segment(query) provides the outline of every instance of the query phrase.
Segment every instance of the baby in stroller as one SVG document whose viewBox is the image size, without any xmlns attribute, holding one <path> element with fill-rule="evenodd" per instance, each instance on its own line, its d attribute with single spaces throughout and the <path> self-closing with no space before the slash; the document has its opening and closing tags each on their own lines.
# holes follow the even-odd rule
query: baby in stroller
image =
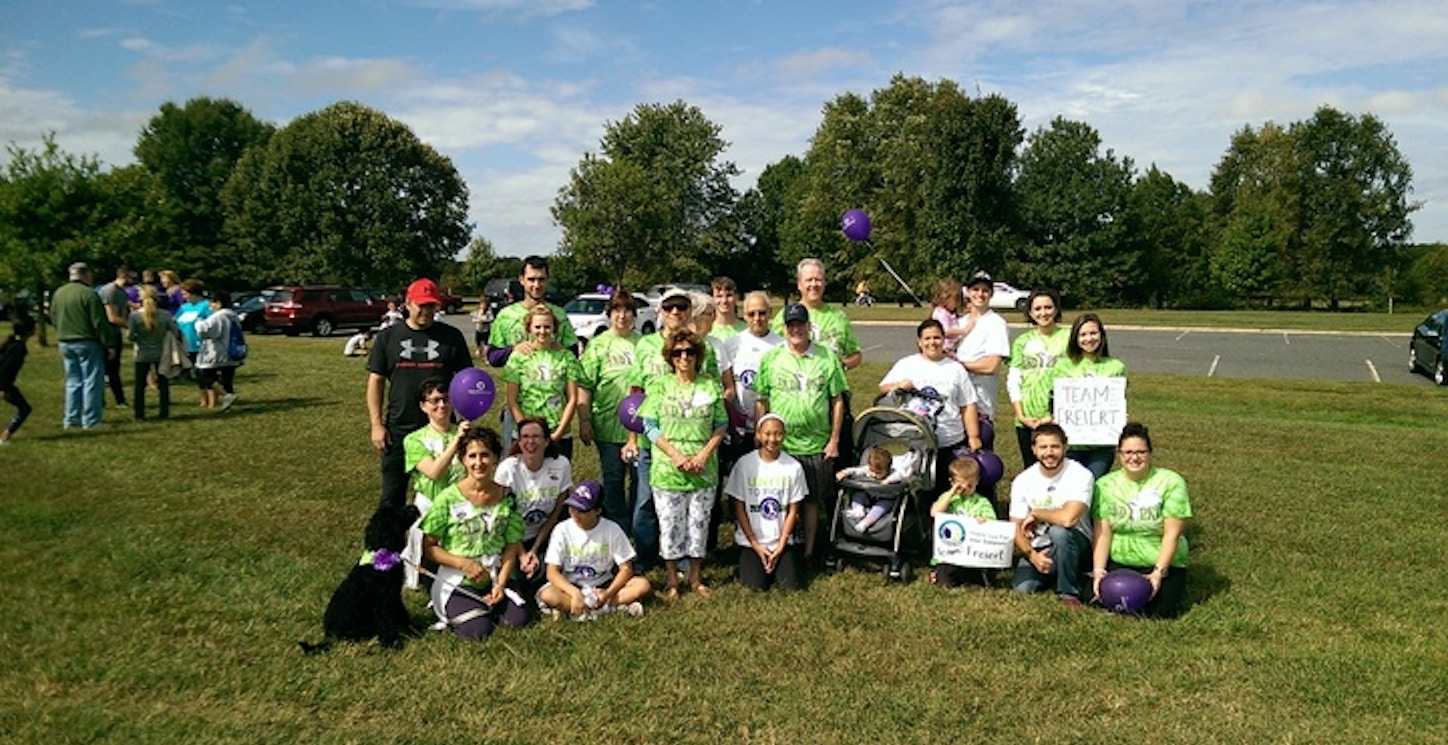
<svg viewBox="0 0 1448 745">
<path fill-rule="evenodd" d="M 845 512 L 845 518 L 855 522 L 855 531 L 862 534 L 894 508 L 896 490 L 878 490 L 871 487 L 902 483 L 910 476 L 915 454 L 908 452 L 896 458 L 882 447 L 872 446 L 865 451 L 863 464 L 843 469 L 836 474 L 837 482 L 853 487 L 850 506 Z"/>
</svg>

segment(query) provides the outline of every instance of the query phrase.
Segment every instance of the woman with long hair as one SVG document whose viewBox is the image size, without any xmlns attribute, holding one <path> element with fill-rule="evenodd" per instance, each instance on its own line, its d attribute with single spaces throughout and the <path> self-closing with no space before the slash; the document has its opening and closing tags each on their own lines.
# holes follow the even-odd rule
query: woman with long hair
<svg viewBox="0 0 1448 745">
<path fill-rule="evenodd" d="M 171 313 L 159 307 L 162 301 L 155 289 L 149 285 L 140 285 L 140 308 L 131 312 L 128 319 L 128 337 L 134 346 L 134 383 L 132 399 L 134 418 L 141 421 L 146 418 L 144 397 L 148 378 L 153 372 L 159 398 L 159 418 L 169 418 L 170 396 L 169 378 L 161 373 L 163 351 L 168 335 L 178 345 L 182 343 L 180 330 Z"/>
<path fill-rule="evenodd" d="M 506 387 L 507 404 L 515 423 L 531 416 L 543 417 L 549 428 L 549 439 L 556 444 L 563 456 L 571 460 L 573 452 L 572 423 L 578 403 L 578 381 L 581 376 L 577 359 L 558 342 L 558 321 L 550 307 L 540 302 L 525 315 L 525 324 L 532 348 L 525 355 L 516 350 L 509 357 L 502 374 Z"/>
<path fill-rule="evenodd" d="M 1024 469 L 1037 462 L 1031 446 L 1031 434 L 1037 426 L 1053 422 L 1051 403 L 1056 363 L 1065 355 L 1069 337 L 1068 330 L 1059 326 L 1061 312 L 1059 296 L 1053 290 L 1032 290 L 1028 298 L 1027 317 L 1033 327 L 1017 336 L 1012 344 L 1007 377 L 1007 390 L 1014 412 L 1017 438 Z"/>
<path fill-rule="evenodd" d="M 1110 356 L 1106 331 L 1100 317 L 1093 313 L 1086 313 L 1076 318 L 1070 330 L 1066 358 L 1057 362 L 1055 378 L 1126 377 L 1126 366 L 1119 360 Z M 1073 443 L 1068 446 L 1068 457 L 1084 465 L 1099 479 L 1109 471 L 1113 460 L 1112 445 L 1078 445 Z"/>
</svg>

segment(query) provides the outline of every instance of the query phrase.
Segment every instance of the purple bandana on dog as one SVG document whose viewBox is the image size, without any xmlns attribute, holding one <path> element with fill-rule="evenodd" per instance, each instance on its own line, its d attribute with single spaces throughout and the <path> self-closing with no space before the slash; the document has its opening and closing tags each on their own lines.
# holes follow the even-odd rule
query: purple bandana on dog
<svg viewBox="0 0 1448 745">
<path fill-rule="evenodd" d="M 395 568 L 401 563 L 401 557 L 399 553 L 384 548 L 364 553 L 359 561 L 360 566 L 371 565 L 376 571 L 386 572 Z"/>
</svg>

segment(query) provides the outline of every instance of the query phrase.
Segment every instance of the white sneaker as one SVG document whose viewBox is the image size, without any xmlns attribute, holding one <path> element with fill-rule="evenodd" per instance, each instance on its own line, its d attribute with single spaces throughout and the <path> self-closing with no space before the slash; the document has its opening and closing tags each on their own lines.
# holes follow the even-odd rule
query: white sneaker
<svg viewBox="0 0 1448 745">
<path fill-rule="evenodd" d="M 644 616 L 645 610 L 641 602 L 635 601 L 626 605 L 618 607 L 618 611 L 631 618 L 638 618 Z"/>
<path fill-rule="evenodd" d="M 853 504 L 846 510 L 845 515 L 848 519 L 855 521 L 859 521 L 866 515 L 866 511 L 862 505 Z"/>
<path fill-rule="evenodd" d="M 222 396 L 220 402 L 220 411 L 226 411 L 233 405 L 237 398 L 237 395 L 233 393 L 227 393 Z"/>
</svg>

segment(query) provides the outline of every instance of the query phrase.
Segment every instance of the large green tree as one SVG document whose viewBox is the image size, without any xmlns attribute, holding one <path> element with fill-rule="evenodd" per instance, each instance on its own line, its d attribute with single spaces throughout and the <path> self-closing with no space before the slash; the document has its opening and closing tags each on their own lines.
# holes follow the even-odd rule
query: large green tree
<svg viewBox="0 0 1448 745">
<path fill-rule="evenodd" d="M 1126 288 L 1128 299 L 1148 303 L 1155 307 L 1196 307 L 1218 303 L 1210 273 L 1209 210 L 1207 198 L 1153 165 L 1132 185 L 1128 204 L 1138 233 L 1136 243 L 1142 249 L 1140 272 L 1132 276 Z"/>
<path fill-rule="evenodd" d="M 1132 241 L 1140 233 L 1134 228 L 1128 204 L 1133 178 L 1133 164 L 1130 158 L 1118 158 L 1110 148 L 1102 152 L 1100 135 L 1087 124 L 1058 117 L 1048 126 L 1035 130 L 1021 156 L 1017 185 L 1025 240 L 1013 262 L 1022 280 L 1030 286 L 1056 288 L 1074 305 L 1097 305 L 1119 303 L 1130 294 L 1127 288 L 1140 271 L 1140 250 Z"/>
<path fill-rule="evenodd" d="M 356 102 L 341 102 L 292 121 L 263 146 L 246 151 L 222 193 L 228 239 L 236 244 L 238 271 L 251 281 L 340 282 L 395 288 L 418 276 L 436 276 L 468 242 L 467 188 L 450 160 L 419 140 L 407 126 Z"/>
<path fill-rule="evenodd" d="M 730 268 L 729 273 L 742 288 L 762 288 L 778 294 L 786 294 L 793 285 L 792 265 L 785 263 L 784 232 L 790 224 L 790 218 L 799 208 L 805 185 L 805 164 L 799 157 L 787 156 L 765 167 L 753 188 L 741 196 L 737 209 L 750 253 L 749 257 Z"/>
<path fill-rule="evenodd" d="M 739 172 L 732 162 L 721 159 L 728 144 L 721 136 L 721 130 L 696 107 L 677 101 L 667 104 L 640 104 L 623 120 L 607 124 L 599 153 L 586 153 L 555 200 L 551 214 L 562 229 L 561 254 L 577 275 L 634 288 L 671 280 L 703 279 L 725 268 L 742 248 L 734 208 L 737 195 L 729 180 Z"/>
<path fill-rule="evenodd" d="M 134 150 L 141 171 L 150 181 L 144 210 L 137 214 L 129 230 L 152 243 L 159 256 L 158 262 L 187 276 L 194 275 L 221 284 L 233 279 L 237 265 L 232 248 L 223 239 L 225 215 L 220 195 L 242 156 L 251 148 L 263 146 L 275 132 L 275 126 L 258 120 L 246 109 L 232 100 L 201 97 L 188 100 L 182 107 L 167 101 L 143 129 Z"/>
<path fill-rule="evenodd" d="M 964 276 L 980 268 L 997 271 L 1010 243 L 1016 214 L 1011 185 L 1012 165 L 1023 134 L 1013 105 L 998 96 L 971 99 L 952 80 L 931 81 L 897 74 L 885 88 L 874 90 L 868 99 L 849 92 L 828 102 L 806 158 L 807 176 L 805 192 L 793 220 L 780 231 L 786 264 L 806 255 L 820 256 L 830 264 L 839 289 L 861 278 L 879 290 L 895 287 L 895 282 L 879 261 L 885 257 L 917 294 L 928 295 L 932 281 L 939 276 Z M 840 234 L 839 223 L 842 213 L 855 206 L 868 211 L 875 227 L 869 243 L 852 243 Z"/>
</svg>

